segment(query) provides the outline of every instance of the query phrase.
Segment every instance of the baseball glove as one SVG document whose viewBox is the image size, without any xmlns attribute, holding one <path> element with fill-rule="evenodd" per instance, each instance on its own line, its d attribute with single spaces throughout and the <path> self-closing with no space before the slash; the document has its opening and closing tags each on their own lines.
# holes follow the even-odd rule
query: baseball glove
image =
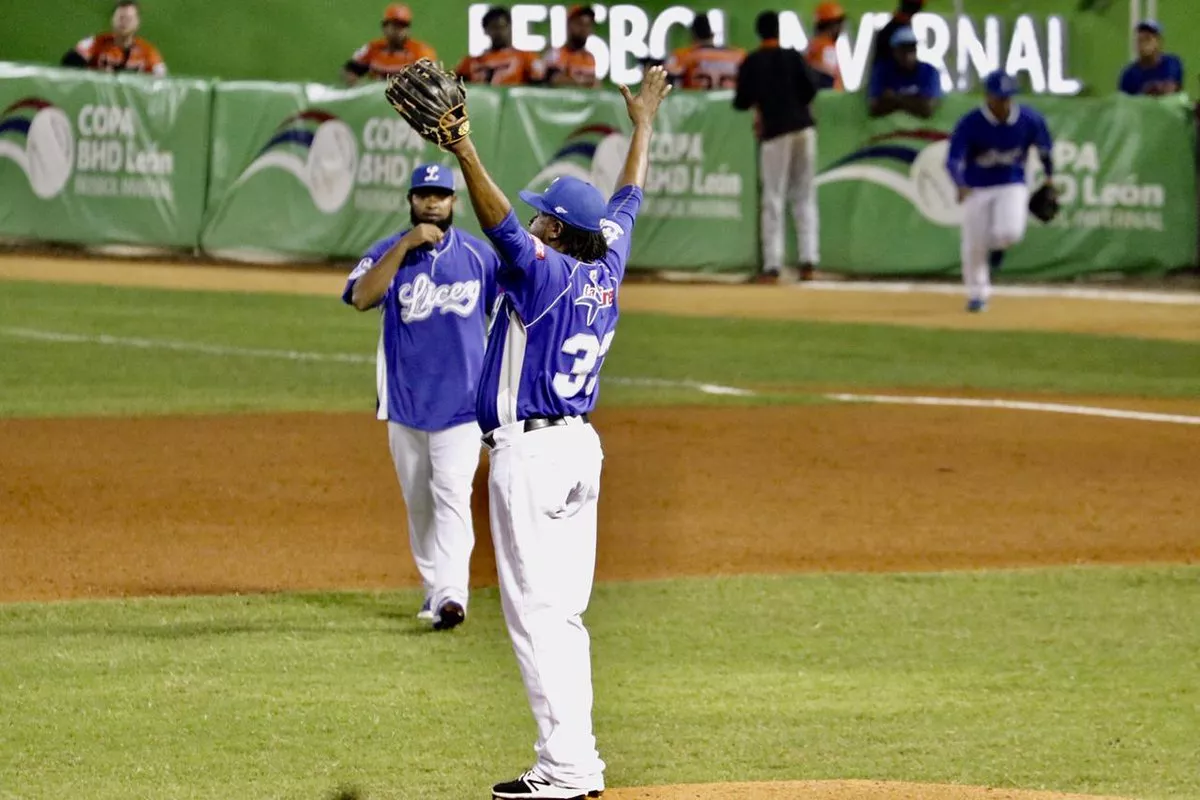
<svg viewBox="0 0 1200 800">
<path fill-rule="evenodd" d="M 403 68 L 388 79 L 385 91 L 386 97 L 395 109 L 419 135 L 443 149 L 465 138 L 471 130 L 465 103 L 466 93 L 461 79 L 446 71 L 430 60 L 423 58 Z"/>
<path fill-rule="evenodd" d="M 1029 206 L 1030 212 L 1044 223 L 1048 223 L 1056 217 L 1060 208 L 1056 193 L 1050 184 L 1046 183 L 1031 196 Z"/>
</svg>

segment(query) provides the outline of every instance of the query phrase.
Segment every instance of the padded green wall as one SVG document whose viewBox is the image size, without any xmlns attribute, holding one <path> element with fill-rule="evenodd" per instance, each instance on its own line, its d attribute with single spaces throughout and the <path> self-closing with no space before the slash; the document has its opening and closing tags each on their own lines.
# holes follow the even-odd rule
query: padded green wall
<svg viewBox="0 0 1200 800">
<path fill-rule="evenodd" d="M 162 49 L 172 73 L 242 79 L 337 81 L 341 64 L 358 45 L 376 35 L 384 0 L 143 0 L 143 33 Z M 1128 0 L 961 0 L 965 12 L 977 18 L 994 13 L 1008 20 L 1024 12 L 1040 17 L 1054 12 L 1069 17 L 1071 74 L 1084 80 L 1092 93 L 1110 92 L 1127 57 Z M 110 0 L 20 0 L 10 4 L 0 39 L 0 60 L 56 63 L 63 52 L 77 40 L 106 27 L 111 8 Z M 465 52 L 467 37 L 467 0 L 409 0 L 416 16 L 414 35 L 433 44 L 445 62 L 454 63 Z M 1183 55 L 1188 65 L 1188 91 L 1200 91 L 1200 0 L 1159 0 L 1159 15 L 1166 28 L 1169 48 Z M 731 14 L 730 35 L 735 44 L 752 45 L 754 16 L 763 8 L 791 9 L 808 18 L 817 0 L 778 2 L 770 0 L 711 0 L 691 3 L 694 8 L 722 7 Z M 868 11 L 887 11 L 893 0 L 841 0 L 852 16 Z M 929 0 L 928 10 L 952 15 L 953 0 Z M 664 0 L 644 0 L 638 4 L 651 12 L 679 4 Z M 1081 3 L 1091 3 L 1097 10 L 1079 11 Z"/>
</svg>

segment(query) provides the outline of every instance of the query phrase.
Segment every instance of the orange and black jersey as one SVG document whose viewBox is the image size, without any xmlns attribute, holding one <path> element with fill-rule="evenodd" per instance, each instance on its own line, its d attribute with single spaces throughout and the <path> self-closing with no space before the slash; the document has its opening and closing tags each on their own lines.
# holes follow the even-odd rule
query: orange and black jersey
<svg viewBox="0 0 1200 800">
<path fill-rule="evenodd" d="M 457 66 L 456 73 L 468 82 L 495 85 L 521 85 L 539 82 L 545 77 L 545 67 L 538 54 L 509 47 L 497 50 L 490 49 L 478 56 L 467 56 Z"/>
<path fill-rule="evenodd" d="M 70 66 L 85 66 L 90 69 L 111 72 L 138 72 L 162 76 L 166 74 L 166 66 L 157 48 L 143 38 L 135 36 L 131 45 L 127 48 L 120 45 L 115 35 L 109 31 L 80 41 L 63 59 L 63 63 Z"/>
<path fill-rule="evenodd" d="M 424 43 L 408 38 L 401 48 L 392 48 L 386 38 L 379 38 L 368 43 L 359 48 L 345 65 L 346 70 L 360 77 L 366 75 L 373 79 L 380 79 L 397 72 L 402 68 L 422 58 L 426 58 L 436 61 L 436 53 L 432 47 Z"/>
<path fill-rule="evenodd" d="M 736 88 L 738 70 L 746 54 L 742 49 L 701 45 L 693 45 L 675 51 L 667 64 L 667 70 L 672 80 L 684 89 L 697 89 L 702 90 Z"/>
</svg>

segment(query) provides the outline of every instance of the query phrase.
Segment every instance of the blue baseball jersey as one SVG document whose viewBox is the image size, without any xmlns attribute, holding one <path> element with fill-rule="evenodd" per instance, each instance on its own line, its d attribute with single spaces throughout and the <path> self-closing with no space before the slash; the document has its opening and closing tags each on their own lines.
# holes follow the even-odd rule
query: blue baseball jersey
<svg viewBox="0 0 1200 800">
<path fill-rule="evenodd" d="M 1120 92 L 1132 95 L 1141 95 L 1154 90 L 1159 94 L 1182 90 L 1184 82 L 1184 68 L 1180 58 L 1171 54 L 1164 54 L 1154 66 L 1145 68 L 1136 62 L 1129 64 L 1122 72 L 1119 84 Z M 1167 90 L 1161 85 L 1165 83 L 1173 83 L 1178 87 Z"/>
<path fill-rule="evenodd" d="M 643 196 L 640 188 L 630 185 L 618 189 L 610 200 L 601 228 L 609 247 L 607 254 L 596 262 L 580 262 L 550 248 L 522 227 L 513 211 L 496 227 L 485 231 L 504 261 L 497 275 L 502 292 L 493 317 L 478 394 L 477 413 L 483 431 L 533 417 L 577 416 L 592 411 L 598 398 L 598 375 L 614 338 L 618 315 L 618 291 L 626 269 L 633 229 Z"/>
<path fill-rule="evenodd" d="M 910 72 L 902 70 L 892 61 L 879 61 L 873 70 L 869 85 L 868 96 L 872 99 L 880 97 L 887 89 L 898 95 L 921 96 L 935 99 L 943 96 L 940 74 L 934 66 L 923 62 L 918 62 L 916 69 Z"/>
<path fill-rule="evenodd" d="M 424 247 L 408 253 L 380 302 L 382 321 L 377 356 L 377 382 L 378 418 L 421 430 L 437 431 L 474 421 L 476 393 L 483 364 L 488 316 L 499 290 L 495 278 L 501 262 L 487 243 L 452 227 L 437 248 Z M 354 285 L 407 231 L 403 231 L 373 244 L 350 275 L 342 299 L 350 304 Z"/>
<path fill-rule="evenodd" d="M 947 165 L 950 175 L 958 186 L 976 188 L 1026 183 L 1026 163 L 1030 148 L 1036 148 L 1049 178 L 1053 174 L 1052 139 L 1046 123 L 1041 114 L 1029 107 L 1013 104 L 1009 119 L 999 120 L 985 107 L 973 110 L 962 117 L 957 124 L 951 137 Z"/>
</svg>

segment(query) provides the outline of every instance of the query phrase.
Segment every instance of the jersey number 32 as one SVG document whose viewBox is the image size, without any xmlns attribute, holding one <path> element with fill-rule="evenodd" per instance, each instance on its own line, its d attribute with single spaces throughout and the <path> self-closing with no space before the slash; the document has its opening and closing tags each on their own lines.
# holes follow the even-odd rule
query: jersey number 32
<svg viewBox="0 0 1200 800">
<path fill-rule="evenodd" d="M 565 355 L 575 357 L 569 373 L 557 373 L 553 380 L 554 389 L 562 397 L 566 399 L 574 398 L 582 392 L 586 396 L 590 396 L 595 390 L 598 379 L 600 367 L 612 343 L 616 330 L 608 332 L 601 342 L 594 334 L 584 333 L 576 334 L 565 341 L 561 351 Z"/>
</svg>

